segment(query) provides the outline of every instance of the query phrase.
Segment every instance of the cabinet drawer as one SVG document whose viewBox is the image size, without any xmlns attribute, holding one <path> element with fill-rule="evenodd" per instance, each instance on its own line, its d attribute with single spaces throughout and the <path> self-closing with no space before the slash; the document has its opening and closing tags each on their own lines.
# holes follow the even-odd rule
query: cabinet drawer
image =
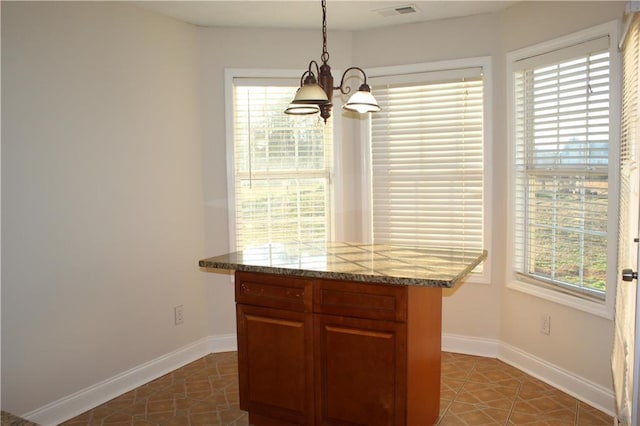
<svg viewBox="0 0 640 426">
<path fill-rule="evenodd" d="M 311 312 L 312 308 L 312 280 L 300 277 L 292 277 L 258 273 L 236 272 L 235 277 L 235 297 L 237 303 L 259 306 L 270 307 L 302 312 Z"/>
<path fill-rule="evenodd" d="M 341 281 L 324 280 L 316 283 L 314 297 L 314 312 L 348 317 L 397 321 L 407 321 L 407 288 L 403 286 L 384 285 Z"/>
</svg>

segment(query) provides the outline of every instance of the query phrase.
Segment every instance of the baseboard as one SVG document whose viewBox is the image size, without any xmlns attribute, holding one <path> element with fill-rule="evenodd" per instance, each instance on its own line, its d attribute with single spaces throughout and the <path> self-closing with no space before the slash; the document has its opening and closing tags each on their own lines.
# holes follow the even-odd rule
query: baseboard
<svg viewBox="0 0 640 426">
<path fill-rule="evenodd" d="M 237 351 L 237 336 L 234 332 L 233 334 L 210 336 L 207 338 L 209 341 L 209 353 L 215 353 L 231 351 Z"/>
<path fill-rule="evenodd" d="M 443 351 L 479 356 L 494 358 L 498 358 L 500 343 L 498 340 L 492 339 L 475 337 L 444 333 L 442 336 L 442 344 L 441 346 Z"/>
<path fill-rule="evenodd" d="M 590 381 L 584 378 L 515 347 L 501 342 L 498 359 L 523 371 L 532 376 L 537 378 L 590 405 L 612 416 L 615 416 L 615 402 L 612 390 Z"/>
<path fill-rule="evenodd" d="M 213 352 L 221 352 L 237 350 L 236 334 L 209 336 L 197 341 L 103 381 L 41 407 L 21 416 L 42 426 L 57 425 L 144 384 Z"/>
</svg>

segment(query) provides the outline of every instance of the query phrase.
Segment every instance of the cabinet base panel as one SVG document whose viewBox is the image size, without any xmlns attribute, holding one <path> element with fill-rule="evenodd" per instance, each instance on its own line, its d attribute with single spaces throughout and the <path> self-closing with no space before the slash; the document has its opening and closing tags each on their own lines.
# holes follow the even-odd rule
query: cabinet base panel
<svg viewBox="0 0 640 426">
<path fill-rule="evenodd" d="M 255 414 L 249 413 L 249 422 L 250 426 L 300 426 L 305 425 L 302 423 L 293 423 L 267 417 Z"/>
</svg>

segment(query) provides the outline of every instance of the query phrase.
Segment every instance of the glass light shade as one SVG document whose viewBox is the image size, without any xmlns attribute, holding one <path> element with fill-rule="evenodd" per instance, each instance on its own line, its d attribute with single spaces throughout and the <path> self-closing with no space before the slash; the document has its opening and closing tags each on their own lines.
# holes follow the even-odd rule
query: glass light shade
<svg viewBox="0 0 640 426">
<path fill-rule="evenodd" d="M 309 104 L 320 105 L 325 104 L 329 102 L 326 92 L 322 88 L 321 86 L 316 83 L 312 83 L 308 84 L 305 84 L 297 90 L 295 97 L 291 103 L 294 104 Z"/>
<path fill-rule="evenodd" d="M 359 91 L 354 94 L 343 107 L 345 109 L 355 111 L 359 113 L 376 112 L 381 110 L 381 108 L 371 93 L 368 86 L 362 85 L 359 90 Z"/>
<path fill-rule="evenodd" d="M 319 112 L 319 106 L 312 104 L 295 104 L 291 103 L 285 110 L 285 114 L 294 115 L 309 115 L 314 114 Z"/>
</svg>

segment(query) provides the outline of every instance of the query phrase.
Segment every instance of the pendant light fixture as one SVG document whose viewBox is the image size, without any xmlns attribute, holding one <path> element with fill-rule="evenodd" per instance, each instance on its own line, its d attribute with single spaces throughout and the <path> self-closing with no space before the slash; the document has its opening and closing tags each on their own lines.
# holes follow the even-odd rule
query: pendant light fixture
<svg viewBox="0 0 640 426">
<path fill-rule="evenodd" d="M 331 115 L 333 90 L 338 90 L 345 95 L 351 92 L 351 88 L 344 85 L 347 74 L 352 71 L 358 71 L 362 74 L 364 82 L 343 107 L 345 109 L 363 113 L 381 111 L 380 107 L 371 93 L 371 89 L 367 82 L 366 72 L 358 67 L 350 67 L 342 75 L 339 86 L 333 87 L 333 77 L 331 73 L 331 68 L 328 64 L 329 56 L 327 49 L 326 18 L 326 0 L 322 0 L 322 13 L 323 51 L 321 57 L 322 65 L 318 66 L 317 62 L 313 59 L 309 64 L 308 68 L 302 75 L 300 81 L 300 87 L 297 91 L 294 98 L 289 107 L 285 110 L 285 114 L 298 115 L 304 115 L 313 114 L 319 111 L 325 123 Z"/>
</svg>

